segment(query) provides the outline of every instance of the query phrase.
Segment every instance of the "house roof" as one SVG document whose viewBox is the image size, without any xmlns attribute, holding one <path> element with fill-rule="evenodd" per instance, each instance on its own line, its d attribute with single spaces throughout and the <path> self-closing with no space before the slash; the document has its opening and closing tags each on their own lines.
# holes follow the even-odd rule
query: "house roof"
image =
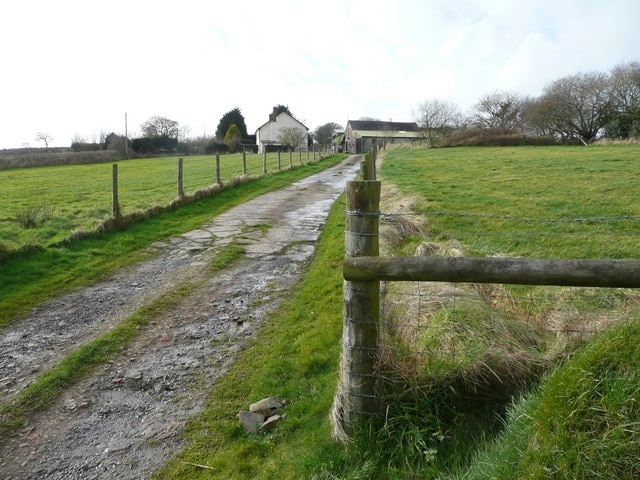
<svg viewBox="0 0 640 480">
<path fill-rule="evenodd" d="M 420 133 L 416 131 L 374 130 L 353 130 L 354 138 L 361 138 L 365 137 L 372 138 L 420 138 Z"/>
<path fill-rule="evenodd" d="M 307 127 L 301 122 L 291 115 L 287 114 L 287 112 L 281 112 L 275 117 L 277 122 L 277 117 L 284 114 L 288 116 L 294 120 L 298 123 L 309 132 L 309 128 Z M 268 124 L 272 122 L 271 118 L 270 120 L 266 122 L 260 126 L 256 129 L 256 132 L 261 129 Z"/>
<path fill-rule="evenodd" d="M 417 124 L 414 122 L 390 122 L 374 120 L 350 120 L 349 123 L 352 129 L 353 130 L 361 132 L 366 131 L 383 131 L 387 132 L 391 131 L 400 132 L 418 132 Z"/>
</svg>

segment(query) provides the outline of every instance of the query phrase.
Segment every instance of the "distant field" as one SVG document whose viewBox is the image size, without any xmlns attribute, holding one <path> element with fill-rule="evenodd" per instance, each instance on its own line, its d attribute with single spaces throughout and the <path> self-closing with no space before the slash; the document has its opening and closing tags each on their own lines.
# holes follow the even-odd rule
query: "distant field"
<svg viewBox="0 0 640 480">
<path fill-rule="evenodd" d="M 63 240 L 76 230 L 94 230 L 103 219 L 111 214 L 112 176 L 112 163 L 107 164 L 77 165 L 16 169 L 0 171 L 0 247 L 10 251 L 18 249 L 25 245 L 46 245 Z M 119 191 L 119 203 L 124 214 L 156 205 L 168 205 L 177 195 L 178 157 L 118 161 Z M 188 194 L 216 183 L 215 155 L 184 157 L 183 177 L 184 191 Z M 230 155 L 221 155 L 221 178 L 223 183 L 243 174 L 242 154 Z M 256 176 L 263 174 L 263 155 L 247 154 L 247 174 Z M 278 153 L 269 153 L 267 160 L 267 170 L 270 174 L 278 169 Z M 281 168 L 289 167 L 289 154 L 284 152 L 281 156 Z M 293 165 L 300 165 L 300 155 L 294 152 L 292 159 Z M 308 161 L 305 152 L 302 161 Z"/>
<path fill-rule="evenodd" d="M 455 240 L 461 243 L 467 255 L 491 256 L 495 255 L 573 258 L 640 258 L 640 150 L 640 145 L 595 145 L 587 147 L 579 146 L 494 148 L 490 147 L 469 147 L 443 149 L 395 150 L 388 153 L 382 167 L 383 177 L 398 185 L 403 191 L 417 195 L 420 200 L 417 208 L 428 219 L 430 236 L 440 241 Z"/>
</svg>

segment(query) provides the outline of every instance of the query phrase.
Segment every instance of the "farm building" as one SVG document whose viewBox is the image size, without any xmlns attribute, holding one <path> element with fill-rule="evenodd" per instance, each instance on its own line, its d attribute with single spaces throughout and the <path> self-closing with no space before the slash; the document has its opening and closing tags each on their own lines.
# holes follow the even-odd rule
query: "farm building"
<svg viewBox="0 0 640 480">
<path fill-rule="evenodd" d="M 258 146 L 258 153 L 262 153 L 270 146 L 281 146 L 280 139 L 283 129 L 297 128 L 304 132 L 303 139 L 295 150 L 301 149 L 305 151 L 308 149 L 308 133 L 309 129 L 303 124 L 286 112 L 278 112 L 275 106 L 273 111 L 269 116 L 269 121 L 261 126 L 256 131 L 256 142 Z"/>
<path fill-rule="evenodd" d="M 383 146 L 388 144 L 405 143 L 416 141 L 420 137 L 416 122 L 399 122 L 371 120 L 350 120 L 347 124 L 344 136 L 344 151 L 347 153 L 363 153 L 369 151 L 377 140 L 379 146 Z"/>
</svg>

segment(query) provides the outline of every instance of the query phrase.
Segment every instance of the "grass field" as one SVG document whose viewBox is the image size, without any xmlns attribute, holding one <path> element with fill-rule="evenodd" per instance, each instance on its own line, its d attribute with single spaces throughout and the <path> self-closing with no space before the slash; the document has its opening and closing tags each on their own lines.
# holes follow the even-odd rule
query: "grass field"
<svg viewBox="0 0 640 480">
<path fill-rule="evenodd" d="M 0 171 L 0 247 L 9 252 L 28 246 L 46 246 L 68 238 L 75 231 L 93 231 L 112 211 L 112 164 L 95 164 L 13 169 Z M 123 214 L 146 209 L 152 206 L 165 206 L 177 197 L 178 157 L 118 161 L 119 203 Z M 185 195 L 216 183 L 216 169 L 215 156 L 184 156 L 183 184 Z M 243 175 L 242 154 L 220 155 L 221 179 L 223 183 Z M 263 174 L 263 155 L 247 154 L 247 175 L 258 176 Z M 267 157 L 267 172 L 272 173 L 278 170 L 278 153 L 270 153 Z M 288 168 L 290 162 L 289 153 L 281 153 L 281 168 Z M 290 161 L 295 165 L 300 165 L 300 153 L 294 153 Z M 302 162 L 307 163 L 307 154 L 303 153 Z"/>
<path fill-rule="evenodd" d="M 464 148 L 417 150 L 396 150 L 389 153 L 382 167 L 383 178 L 388 178 L 404 192 L 418 195 L 418 212 L 428 218 L 430 234 L 443 240 L 449 238 L 459 241 L 468 255 L 491 256 L 499 255 L 512 256 L 575 258 L 640 258 L 640 203 L 636 200 L 640 187 L 640 145 L 598 145 L 588 147 L 568 147 Z"/>
</svg>

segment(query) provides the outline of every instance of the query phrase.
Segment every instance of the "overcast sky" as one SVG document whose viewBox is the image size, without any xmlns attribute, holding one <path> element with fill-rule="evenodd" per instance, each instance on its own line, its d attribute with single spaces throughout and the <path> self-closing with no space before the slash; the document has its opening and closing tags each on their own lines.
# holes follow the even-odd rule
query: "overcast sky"
<svg viewBox="0 0 640 480">
<path fill-rule="evenodd" d="M 454 101 L 466 112 L 485 94 L 503 89 L 537 97 L 548 83 L 563 76 L 592 71 L 608 72 L 615 65 L 640 59 L 640 0 L 321 0 L 314 2 L 306 0 L 149 0 L 9 0 L 0 5 L 0 148 L 43 145 L 34 139 L 39 131 L 54 136 L 52 146 L 68 146 L 75 137 L 98 141 L 101 132 L 123 134 L 126 111 L 130 136 L 139 135 L 142 122 L 155 115 L 167 117 L 189 128 L 190 136 L 213 135 L 222 114 L 239 106 L 251 134 L 266 121 L 274 105 L 283 104 L 311 130 L 330 121 L 345 125 L 349 119 L 367 117 L 411 122 L 418 103 L 433 98 Z"/>
</svg>

